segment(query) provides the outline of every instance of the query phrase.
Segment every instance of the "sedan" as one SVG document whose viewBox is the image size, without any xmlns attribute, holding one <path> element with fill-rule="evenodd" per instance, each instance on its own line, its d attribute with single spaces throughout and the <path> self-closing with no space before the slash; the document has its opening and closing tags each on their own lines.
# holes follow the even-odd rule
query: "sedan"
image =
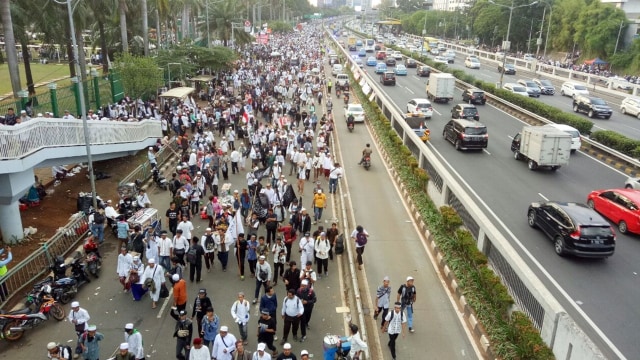
<svg viewBox="0 0 640 360">
<path fill-rule="evenodd" d="M 431 54 L 436 56 L 439 55 L 439 50 L 436 48 L 432 48 L 430 51 Z"/>
<path fill-rule="evenodd" d="M 626 181 L 625 182 L 625 188 L 630 189 L 640 190 L 640 177 L 628 177 Z"/>
<path fill-rule="evenodd" d="M 361 105 L 362 104 L 349 104 L 346 110 L 345 111 L 345 122 L 349 115 L 353 115 L 354 119 L 354 122 L 360 122 L 360 123 L 364 122 L 365 118 L 365 114 L 364 110 Z"/>
<path fill-rule="evenodd" d="M 382 74 L 387 71 L 387 65 L 384 63 L 378 63 L 376 66 L 375 73 L 378 74 Z"/>
<path fill-rule="evenodd" d="M 407 74 L 407 69 L 404 65 L 400 64 L 396 66 L 394 70 L 396 76 L 406 76 Z"/>
<path fill-rule="evenodd" d="M 524 96 L 529 97 L 529 94 L 524 86 L 521 85 L 516 83 L 507 83 L 503 85 L 503 89 L 512 92 L 512 93 Z"/>
<path fill-rule="evenodd" d="M 556 254 L 560 256 L 571 254 L 578 256 L 604 258 L 613 255 L 615 248 L 616 236 L 614 231 L 607 221 L 595 211 L 586 205 L 572 202 L 560 202 L 551 201 L 531 203 L 527 211 L 527 221 L 530 227 L 538 228 L 553 241 Z"/>
<path fill-rule="evenodd" d="M 366 57 L 366 52 L 364 48 L 361 48 L 358 53 L 358 56 L 361 57 Z"/>
<path fill-rule="evenodd" d="M 433 114 L 433 108 L 431 102 L 427 99 L 421 98 L 417 98 L 409 101 L 406 106 L 407 112 L 417 117 L 431 118 Z"/>
<path fill-rule="evenodd" d="M 605 217 L 618 226 L 618 230 L 623 234 L 628 232 L 640 234 L 640 191 L 631 189 L 612 189 L 610 190 L 597 190 L 590 193 L 587 198 L 587 205 Z"/>
<path fill-rule="evenodd" d="M 396 64 L 396 59 L 392 57 L 387 57 L 385 60 L 385 64 L 388 66 L 395 66 Z"/>
<path fill-rule="evenodd" d="M 403 59 L 403 56 L 401 52 L 400 51 L 396 51 L 393 53 L 393 57 L 397 60 L 399 61 Z"/>
<path fill-rule="evenodd" d="M 435 63 L 439 63 L 448 64 L 448 59 L 443 56 L 435 56 L 433 60 Z"/>
<path fill-rule="evenodd" d="M 415 59 L 409 58 L 407 58 L 405 62 L 406 67 L 409 68 L 415 68 L 417 67 L 417 63 Z"/>
<path fill-rule="evenodd" d="M 363 68 L 364 67 L 364 63 L 363 63 L 362 59 L 359 58 L 355 60 L 356 65 L 360 68 Z"/>
<path fill-rule="evenodd" d="M 551 82 L 549 80 L 545 79 L 533 79 L 532 81 L 539 87 L 540 91 L 541 94 L 546 95 L 554 95 L 555 93 L 555 88 Z"/>
<path fill-rule="evenodd" d="M 514 65 L 512 64 L 508 64 L 508 63 L 504 65 L 504 70 L 501 63 L 498 67 L 498 72 L 500 73 L 504 72 L 504 74 L 509 75 L 515 75 L 516 73 L 516 69 Z"/>
<path fill-rule="evenodd" d="M 372 56 L 371 56 L 367 58 L 366 65 L 369 66 L 376 66 L 377 64 L 377 60 Z"/>
<path fill-rule="evenodd" d="M 352 44 L 348 46 L 348 50 L 351 51 L 356 51 L 357 49 L 356 45 L 354 44 Z"/>
<path fill-rule="evenodd" d="M 430 75 L 431 70 L 429 66 L 424 65 L 417 68 L 417 75 L 420 77 L 429 77 Z"/>
<path fill-rule="evenodd" d="M 538 98 L 540 95 L 540 89 L 536 83 L 530 80 L 524 80 L 522 79 L 517 81 L 518 83 L 519 84 L 525 87 L 527 92 L 530 97 L 534 97 Z"/>
<path fill-rule="evenodd" d="M 467 59 L 465 61 L 465 67 L 473 69 L 480 69 L 480 62 L 477 58 L 473 57 L 467 57 Z"/>
</svg>

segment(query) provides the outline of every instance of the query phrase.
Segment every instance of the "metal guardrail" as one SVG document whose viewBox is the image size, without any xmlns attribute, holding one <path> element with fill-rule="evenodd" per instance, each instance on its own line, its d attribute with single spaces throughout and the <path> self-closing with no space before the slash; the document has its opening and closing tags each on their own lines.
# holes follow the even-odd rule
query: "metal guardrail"
<svg viewBox="0 0 640 360">
<path fill-rule="evenodd" d="M 45 148 L 71 146 L 85 146 L 84 131 L 82 121 L 73 119 L 69 120 L 59 119 L 37 118 L 24 123 L 18 124 L 12 126 L 0 125 L 0 160 L 13 160 L 20 159 Z M 145 120 L 138 122 L 129 122 L 88 120 L 91 145 L 109 145 L 123 143 L 139 142 L 151 137 L 162 137 L 159 120 Z"/>
<path fill-rule="evenodd" d="M 18 264 L 10 269 L 4 276 L 0 278 L 0 288 L 6 289 L 7 295 L 0 305 L 2 309 L 17 296 L 22 298 L 24 295 L 23 290 L 31 285 L 38 279 L 49 272 L 49 267 L 53 259 L 57 256 L 66 256 L 76 249 L 78 244 L 89 230 L 88 219 L 81 211 L 71 216 L 70 221 L 63 227 L 58 229 L 54 236 L 49 239 L 41 247 Z"/>
<path fill-rule="evenodd" d="M 151 177 L 151 167 L 148 162 L 144 162 L 135 169 L 119 182 L 119 186 L 129 183 L 133 182 L 137 179 L 144 181 Z M 169 158 L 178 152 L 179 148 L 176 142 L 173 142 L 168 145 L 160 149 L 156 156 L 157 163 L 160 165 L 167 161 Z"/>
<path fill-rule="evenodd" d="M 499 222 L 483 202 L 472 193 L 463 179 L 458 179 L 447 165 L 442 163 L 434 153 L 419 138 L 404 120 L 403 115 L 394 103 L 390 101 L 378 87 L 377 82 L 363 73 L 365 80 L 374 93 L 376 103 L 391 122 L 392 127 L 407 146 L 411 149 L 418 149 L 419 166 L 428 172 L 432 186 L 428 186 L 430 196 L 437 205 L 447 204 L 455 208 L 469 229 L 473 231 L 476 237 L 478 249 L 486 255 L 493 270 L 500 276 L 516 303 L 531 319 L 540 332 L 542 338 L 552 349 L 557 358 L 586 360 L 591 359 L 605 359 L 603 353 L 568 314 L 563 307 L 522 258 L 520 253 L 524 253 L 539 269 L 543 268 L 520 243 L 512 244 L 494 224 Z M 598 335 L 598 343 L 617 357 L 623 359 L 624 357 L 604 334 L 593 329 Z M 352 72 L 362 72 L 342 48 L 343 53 L 352 66 Z M 586 314 L 579 308 L 574 309 L 586 319 Z"/>
</svg>

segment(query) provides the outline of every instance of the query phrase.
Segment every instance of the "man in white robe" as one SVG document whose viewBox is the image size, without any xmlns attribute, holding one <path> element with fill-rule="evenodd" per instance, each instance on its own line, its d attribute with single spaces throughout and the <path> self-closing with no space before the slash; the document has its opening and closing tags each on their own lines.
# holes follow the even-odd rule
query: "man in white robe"
<svg viewBox="0 0 640 360">
<path fill-rule="evenodd" d="M 232 352 L 234 352 L 236 348 L 236 337 L 228 332 L 228 326 L 221 326 L 218 335 L 216 335 L 211 356 L 213 359 L 220 360 L 233 360 L 233 356 Z"/>
<path fill-rule="evenodd" d="M 161 286 L 165 279 L 165 272 L 162 266 L 156 264 L 154 259 L 148 259 L 148 265 L 145 269 L 141 277 L 141 281 L 144 285 L 147 279 L 152 279 L 154 283 L 154 290 L 149 286 L 149 293 L 152 300 L 152 308 L 155 309 L 157 305 L 159 298 Z"/>
</svg>

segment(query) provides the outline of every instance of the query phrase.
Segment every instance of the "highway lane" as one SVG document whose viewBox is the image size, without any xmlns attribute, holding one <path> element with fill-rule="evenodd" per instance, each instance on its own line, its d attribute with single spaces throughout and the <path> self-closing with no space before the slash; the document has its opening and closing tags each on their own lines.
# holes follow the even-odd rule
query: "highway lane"
<svg viewBox="0 0 640 360">
<path fill-rule="evenodd" d="M 612 117 L 608 120 L 600 118 L 594 118 L 590 119 L 594 124 L 594 130 L 612 130 L 635 139 L 640 139 L 640 120 L 632 116 L 622 114 L 619 106 L 621 99 L 617 103 L 609 102 L 613 112 Z M 493 83 L 498 83 L 501 74 L 497 72 L 497 64 L 489 61 L 483 61 L 481 69 L 469 69 L 464 66 L 464 60 L 467 55 L 456 53 L 456 60 L 454 64 L 449 64 L 449 68 L 461 70 L 472 75 L 481 80 Z M 573 112 L 572 105 L 572 98 L 560 94 L 561 83 L 555 82 L 556 94 L 552 96 L 546 95 L 541 95 L 537 100 L 566 112 Z M 520 79 L 528 80 L 535 77 L 533 73 L 529 72 L 525 72 L 518 69 L 517 75 L 504 75 L 503 83 L 512 82 L 516 82 Z M 603 94 L 593 91 L 592 85 L 589 89 L 593 96 L 599 97 Z M 579 113 L 576 115 L 589 119 L 585 114 Z M 543 74 L 541 77 L 545 78 Z"/>
<path fill-rule="evenodd" d="M 625 96 L 621 91 L 619 96 L 611 96 L 597 89 L 593 91 L 593 84 L 589 88 L 593 96 L 601 97 L 605 99 L 613 109 L 613 116 L 608 120 L 597 118 L 590 119 L 594 122 L 594 130 L 612 130 L 625 135 L 634 139 L 640 139 L 640 120 L 630 115 L 625 115 L 620 112 L 620 103 Z M 572 107 L 572 98 L 561 96 L 560 93 L 561 84 L 565 81 L 558 81 L 544 76 L 544 74 L 537 76 L 531 71 L 522 70 L 518 67 L 516 75 L 504 75 L 503 83 L 510 82 L 516 82 L 520 79 L 531 79 L 537 77 L 547 78 L 553 81 L 556 91 L 556 95 L 551 96 L 541 95 L 539 101 L 567 112 L 573 112 Z M 460 51 L 456 51 L 456 58 L 454 64 L 447 65 L 452 69 L 462 70 L 480 80 L 495 84 L 500 81 L 500 74 L 497 70 L 498 64 L 497 62 L 481 58 L 481 69 L 469 69 L 464 66 L 464 60 L 468 54 Z M 580 113 L 579 116 L 589 119 L 586 115 Z M 357 54 L 357 52 L 351 52 L 351 54 Z M 431 54 L 429 58 L 434 58 Z M 368 56 L 373 53 L 368 53 Z"/>
<path fill-rule="evenodd" d="M 459 152 L 441 136 L 443 126 L 449 118 L 449 110 L 461 97 L 456 91 L 456 99 L 450 105 L 434 104 L 434 109 L 438 112 L 428 124 L 433 134 L 429 145 L 449 163 L 508 228 L 504 234 L 514 242 L 519 241 L 550 274 L 568 294 L 572 302 L 577 303 L 626 355 L 635 354 L 639 350 L 634 333 L 640 329 L 639 321 L 628 321 L 640 318 L 634 299 L 640 295 L 635 285 L 638 268 L 635 260 L 640 254 L 640 245 L 636 236 L 618 236 L 618 248 L 614 256 L 604 261 L 583 260 L 570 258 L 564 259 L 555 255 L 550 241 L 537 230 L 530 229 L 526 223 L 526 209 L 530 202 L 550 199 L 586 202 L 586 195 L 593 189 L 621 186 L 626 176 L 579 152 L 572 156 L 571 163 L 554 173 L 529 171 L 525 163 L 515 161 L 509 149 L 511 138 L 524 125 L 515 119 L 490 106 L 478 106 L 482 121 L 489 127 L 489 145 L 486 152 Z M 424 87 L 425 79 L 410 75 L 406 77 L 397 77 L 397 85 L 381 87 L 400 109 L 404 112 L 407 100 L 414 97 L 425 97 Z M 544 280 L 549 288 L 553 289 L 549 280 Z M 373 68 L 366 67 L 367 72 L 371 73 Z M 610 301 L 616 297 L 615 305 Z M 595 292 L 593 283 L 598 284 Z"/>
</svg>

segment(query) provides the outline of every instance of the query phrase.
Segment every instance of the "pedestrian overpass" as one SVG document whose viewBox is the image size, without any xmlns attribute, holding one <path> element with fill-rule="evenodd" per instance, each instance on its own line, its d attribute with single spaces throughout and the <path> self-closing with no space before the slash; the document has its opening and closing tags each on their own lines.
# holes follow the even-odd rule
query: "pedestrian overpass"
<svg viewBox="0 0 640 360">
<path fill-rule="evenodd" d="M 70 119 L 35 118 L 27 122 L 10 126 L 0 125 L 0 227 L 4 242 L 12 242 L 11 238 L 22 239 L 23 231 L 19 207 L 19 200 L 30 188 L 34 183 L 34 168 L 87 162 L 87 154 L 82 120 Z M 89 139 L 93 161 L 97 161 L 121 157 L 134 154 L 144 148 L 155 144 L 162 135 L 160 122 L 156 120 L 147 120 L 131 122 L 88 120 Z"/>
</svg>

